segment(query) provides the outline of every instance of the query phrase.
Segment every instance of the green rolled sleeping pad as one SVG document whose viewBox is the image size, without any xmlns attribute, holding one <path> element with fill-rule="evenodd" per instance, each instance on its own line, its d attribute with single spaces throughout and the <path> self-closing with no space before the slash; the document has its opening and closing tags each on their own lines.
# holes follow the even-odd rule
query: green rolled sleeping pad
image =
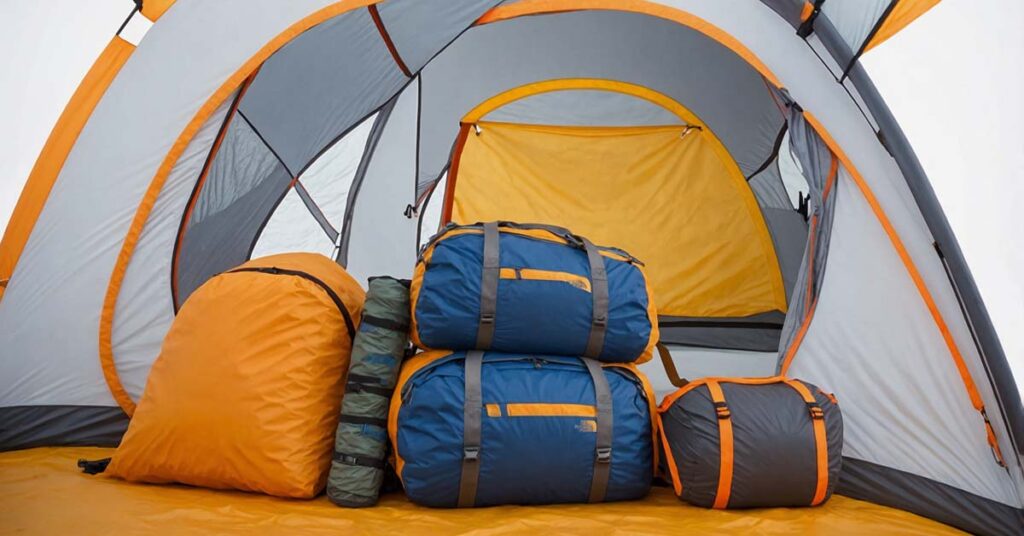
<svg viewBox="0 0 1024 536">
<path fill-rule="evenodd" d="M 327 486 L 327 496 L 337 505 L 347 507 L 365 507 L 377 504 L 386 466 L 387 429 L 386 424 L 391 396 L 408 343 L 410 305 L 409 282 L 388 277 L 375 277 L 370 279 L 360 326 L 355 336 L 345 392 L 335 438 L 335 450 Z"/>
</svg>

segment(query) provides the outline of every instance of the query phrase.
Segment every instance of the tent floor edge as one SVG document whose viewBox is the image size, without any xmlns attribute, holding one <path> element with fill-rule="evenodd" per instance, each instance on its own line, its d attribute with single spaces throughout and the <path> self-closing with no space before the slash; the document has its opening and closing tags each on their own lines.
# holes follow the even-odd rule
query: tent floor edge
<svg viewBox="0 0 1024 536">
<path fill-rule="evenodd" d="M 1024 509 L 1009 506 L 925 477 L 866 461 L 844 456 L 842 474 L 838 482 L 835 493 L 852 498 L 907 511 L 975 534 L 1008 535 L 1019 534 L 1024 524 Z"/>
</svg>

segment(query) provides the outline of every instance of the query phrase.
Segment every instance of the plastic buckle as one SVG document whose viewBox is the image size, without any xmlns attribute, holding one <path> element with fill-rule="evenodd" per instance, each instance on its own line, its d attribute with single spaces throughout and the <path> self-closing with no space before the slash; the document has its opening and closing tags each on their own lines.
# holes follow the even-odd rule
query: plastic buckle
<svg viewBox="0 0 1024 536">
<path fill-rule="evenodd" d="M 716 413 L 718 419 L 727 419 L 731 418 L 731 412 L 725 402 L 715 402 L 714 405 Z"/>
<path fill-rule="evenodd" d="M 611 459 L 612 449 L 611 447 L 599 447 L 596 452 L 597 454 L 596 459 L 598 463 L 610 463 Z"/>
<path fill-rule="evenodd" d="M 479 458 L 480 447 L 464 447 L 463 452 L 463 459 L 467 461 L 477 461 Z"/>
<path fill-rule="evenodd" d="M 495 319 L 495 315 L 491 313 L 481 314 L 479 319 L 481 324 L 493 324 Z"/>
<path fill-rule="evenodd" d="M 819 420 L 824 418 L 824 413 L 820 405 L 816 402 L 806 402 L 811 418 L 815 420 Z"/>
</svg>

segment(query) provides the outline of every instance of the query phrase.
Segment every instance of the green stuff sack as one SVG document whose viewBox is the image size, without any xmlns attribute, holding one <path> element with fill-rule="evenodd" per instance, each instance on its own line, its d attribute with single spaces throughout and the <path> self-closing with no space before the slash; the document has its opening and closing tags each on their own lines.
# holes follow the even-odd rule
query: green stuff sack
<svg viewBox="0 0 1024 536">
<path fill-rule="evenodd" d="M 390 400 L 407 345 L 410 313 L 409 282 L 387 277 L 370 278 L 361 324 L 354 340 L 350 368 L 335 439 L 335 451 L 327 486 L 327 494 L 331 501 L 340 506 L 351 507 L 363 507 L 376 505 L 384 477 L 387 440 L 386 424 Z"/>
</svg>

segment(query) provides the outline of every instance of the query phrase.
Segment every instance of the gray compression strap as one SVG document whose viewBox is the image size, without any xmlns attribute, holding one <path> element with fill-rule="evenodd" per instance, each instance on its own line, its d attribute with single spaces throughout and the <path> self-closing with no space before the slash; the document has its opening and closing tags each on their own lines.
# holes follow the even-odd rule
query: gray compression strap
<svg viewBox="0 0 1024 536">
<path fill-rule="evenodd" d="M 606 376 L 600 364 L 592 359 L 581 358 L 586 366 L 594 384 L 597 417 L 596 444 L 594 468 L 589 497 L 589 502 L 594 503 L 604 501 L 607 489 L 611 466 L 613 422 L 612 399 Z"/>
<path fill-rule="evenodd" d="M 483 258 L 482 263 L 483 269 L 481 285 L 480 306 L 480 315 L 476 343 L 476 350 L 487 350 L 491 345 L 494 336 L 498 281 L 500 272 L 499 263 L 500 252 L 498 226 L 497 222 L 488 222 L 483 225 Z"/>
<path fill-rule="evenodd" d="M 481 372 L 483 356 L 483 351 L 470 351 L 466 353 L 465 366 L 465 386 L 463 456 L 458 501 L 458 507 L 470 507 L 474 506 L 477 490 L 479 472 L 481 433 L 482 404 Z"/>
<path fill-rule="evenodd" d="M 584 356 L 597 359 L 603 350 L 609 304 L 607 275 L 602 257 L 599 251 L 588 239 L 580 237 L 585 249 L 589 263 L 593 303 L 592 324 Z"/>
</svg>

